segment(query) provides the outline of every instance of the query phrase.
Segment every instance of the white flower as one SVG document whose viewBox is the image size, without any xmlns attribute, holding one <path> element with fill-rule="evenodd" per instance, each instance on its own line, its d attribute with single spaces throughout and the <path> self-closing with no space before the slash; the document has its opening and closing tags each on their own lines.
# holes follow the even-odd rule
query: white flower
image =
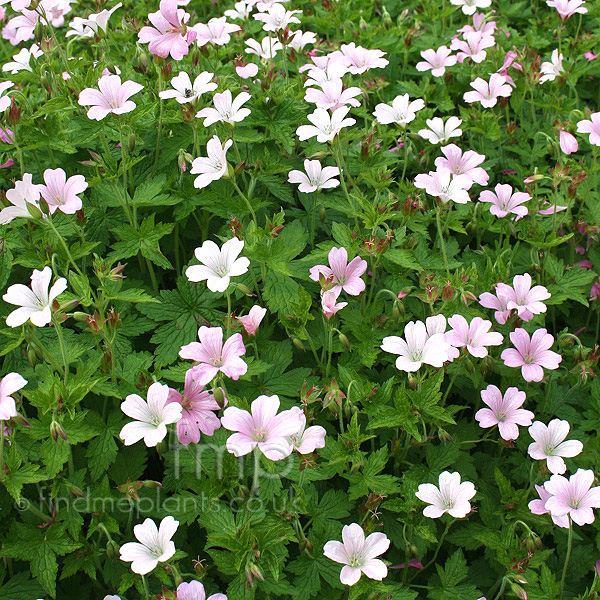
<svg viewBox="0 0 600 600">
<path fill-rule="evenodd" d="M 244 20 L 248 18 L 252 11 L 254 7 L 254 1 L 239 1 L 234 4 L 234 9 L 225 10 L 224 15 L 227 17 L 233 19 L 239 19 Z"/>
<path fill-rule="evenodd" d="M 283 49 L 282 44 L 276 39 L 266 36 L 259 44 L 259 42 L 251 38 L 246 41 L 246 53 L 258 55 L 261 59 L 271 59 L 275 57 L 278 51 Z"/>
<path fill-rule="evenodd" d="M 466 15 L 472 15 L 479 9 L 484 8 L 488 8 L 491 4 L 491 0 L 450 0 L 451 4 L 457 6 L 461 6 L 462 12 Z"/>
<path fill-rule="evenodd" d="M 229 287 L 230 277 L 239 276 L 247 272 L 250 262 L 248 258 L 239 256 L 244 246 L 244 241 L 234 237 L 223 244 L 221 249 L 217 244 L 210 240 L 205 241 L 201 247 L 196 248 L 195 255 L 201 265 L 193 265 L 187 268 L 186 275 L 190 281 L 197 282 L 206 280 L 208 289 L 214 292 L 223 292 Z"/>
<path fill-rule="evenodd" d="M 318 160 L 312 160 L 305 159 L 304 166 L 306 173 L 298 170 L 291 170 L 288 177 L 288 182 L 300 184 L 298 190 L 303 193 L 309 193 L 324 189 L 328 189 L 336 187 L 341 184 L 335 177 L 340 175 L 339 167 L 327 166 L 323 168 Z"/>
<path fill-rule="evenodd" d="M 70 30 L 69 28 L 65 34 L 66 37 L 75 36 L 85 38 L 89 38 L 94 37 L 95 33 L 93 29 L 87 25 L 87 19 L 80 17 L 75 17 L 69 24 Z"/>
<path fill-rule="evenodd" d="M 104 32 L 106 32 L 108 22 L 111 16 L 116 10 L 122 6 L 121 1 L 109 10 L 105 9 L 98 13 L 91 13 L 86 20 L 76 16 L 70 24 L 71 29 L 67 31 L 66 36 L 93 37 L 98 31 L 100 29 Z"/>
<path fill-rule="evenodd" d="M 303 125 L 297 128 L 296 132 L 300 140 L 304 141 L 313 137 L 317 136 L 317 142 L 324 143 L 332 140 L 338 135 L 342 128 L 354 125 L 357 121 L 353 118 L 345 118 L 350 109 L 347 105 L 338 108 L 330 115 L 328 111 L 319 107 L 311 114 L 307 116 L 308 120 L 314 125 Z"/>
<path fill-rule="evenodd" d="M 196 114 L 196 118 L 200 118 L 204 117 L 204 126 L 207 127 L 217 122 L 233 124 L 244 120 L 252 111 L 247 108 L 241 108 L 251 97 L 249 93 L 243 91 L 232 100 L 232 95 L 230 90 L 226 90 L 222 93 L 216 93 L 213 98 L 214 108 L 208 107 L 202 109 Z"/>
<path fill-rule="evenodd" d="M 414 183 L 415 187 L 425 190 L 429 195 L 439 198 L 441 202 L 447 203 L 451 200 L 460 204 L 464 204 L 471 201 L 467 190 L 473 185 L 473 181 L 468 175 L 455 175 L 445 168 L 435 171 L 431 171 L 427 174 L 420 174 L 416 176 Z"/>
<path fill-rule="evenodd" d="M 316 34 L 312 32 L 303 32 L 299 30 L 294 32 L 292 37 L 288 44 L 288 48 L 297 52 L 301 51 L 306 45 L 316 43 L 317 39 Z"/>
<path fill-rule="evenodd" d="M 289 11 L 279 3 L 275 3 L 265 12 L 261 12 L 254 15 L 254 19 L 263 22 L 263 31 L 275 32 L 285 28 L 291 23 L 299 24 L 300 20 L 294 15 L 303 13 L 301 10 L 295 10 Z"/>
<path fill-rule="evenodd" d="M 20 50 L 17 54 L 13 56 L 13 62 L 9 62 L 3 65 L 2 70 L 14 74 L 22 70 L 32 71 L 32 67 L 30 65 L 30 61 L 32 57 L 36 59 L 44 53 L 40 49 L 37 44 L 33 44 L 30 49 L 24 48 Z"/>
<path fill-rule="evenodd" d="M 10 327 L 17 327 L 30 320 L 33 325 L 40 327 L 47 325 L 52 319 L 51 307 L 54 299 L 64 292 L 67 286 L 67 279 L 59 278 L 49 290 L 53 270 L 47 265 L 42 271 L 34 270 L 31 276 L 31 288 L 21 284 L 11 285 L 3 296 L 3 301 L 21 307 L 7 315 L 6 324 Z"/>
<path fill-rule="evenodd" d="M 321 426 L 316 425 L 306 428 L 306 416 L 302 410 L 298 406 L 293 406 L 290 410 L 295 415 L 297 415 L 301 425 L 296 433 L 287 438 L 289 442 L 298 453 L 302 455 L 312 453 L 318 448 L 323 448 L 325 445 L 326 430 Z"/>
<path fill-rule="evenodd" d="M 553 474 L 563 474 L 566 470 L 566 465 L 562 457 L 574 457 L 581 453 L 583 449 L 583 444 L 577 440 L 570 440 L 564 441 L 570 430 L 570 426 L 567 420 L 554 419 L 549 422 L 548 427 L 539 421 L 535 421 L 529 428 L 529 433 L 535 442 L 529 445 L 528 452 L 531 457 L 536 460 L 546 460 L 547 467 Z"/>
<path fill-rule="evenodd" d="M 0 212 L 0 224 L 4 225 L 10 222 L 16 217 L 32 218 L 32 215 L 28 208 L 28 204 L 39 209 L 39 200 L 41 192 L 44 186 L 32 183 L 32 174 L 26 172 L 23 176 L 23 180 L 15 182 L 15 186 L 6 192 L 6 198 L 13 206 L 3 208 Z"/>
<path fill-rule="evenodd" d="M 376 106 L 373 114 L 380 124 L 388 124 L 395 123 L 403 127 L 415 119 L 417 112 L 425 107 L 425 103 L 422 99 L 418 99 L 411 102 L 408 94 L 395 96 L 391 106 L 381 103 Z"/>
<path fill-rule="evenodd" d="M 167 404 L 169 393 L 169 386 L 155 382 L 148 389 L 146 401 L 137 394 L 128 395 L 121 405 L 122 412 L 135 420 L 125 425 L 118 436 L 123 440 L 125 445 L 129 446 L 143 439 L 146 447 L 154 447 L 167 436 L 167 425 L 180 421 L 182 414 L 182 405 L 177 402 Z"/>
<path fill-rule="evenodd" d="M 142 575 L 150 573 L 160 563 L 168 560 L 176 553 L 175 544 L 171 540 L 180 523 L 171 516 L 167 516 L 161 522 L 158 528 L 152 519 L 147 519 L 141 524 L 134 526 L 134 534 L 140 543 L 130 542 L 123 545 L 120 549 L 120 559 L 125 562 L 131 562 L 131 568 L 133 572 Z"/>
<path fill-rule="evenodd" d="M 462 123 L 462 120 L 452 115 L 445 123 L 439 116 L 432 119 L 427 119 L 426 123 L 429 129 L 422 129 L 418 131 L 418 135 L 433 144 L 448 142 L 452 137 L 460 137 L 463 131 L 459 128 Z"/>
<path fill-rule="evenodd" d="M 3 94 L 15 84 L 11 81 L 7 81 L 0 83 L 0 112 L 3 112 L 10 107 L 11 103 L 11 99 L 9 95 L 4 96 Z"/>
<path fill-rule="evenodd" d="M 429 504 L 423 511 L 424 516 L 431 518 L 439 518 L 446 512 L 451 516 L 455 518 L 464 518 L 471 510 L 471 506 L 469 500 L 477 493 L 472 482 L 461 482 L 461 475 L 457 472 L 450 473 L 446 471 L 440 474 L 439 479 L 439 488 L 433 484 L 427 483 L 419 485 L 418 490 L 415 494 L 420 500 Z"/>
<path fill-rule="evenodd" d="M 163 99 L 175 98 L 177 102 L 181 104 L 193 102 L 199 98 L 204 93 L 216 90 L 218 85 L 212 81 L 214 74 L 206 71 L 199 74 L 192 83 L 189 76 L 186 72 L 181 72 L 170 80 L 173 89 L 166 90 L 159 93 L 159 97 Z"/>
<path fill-rule="evenodd" d="M 348 61 L 341 55 L 330 55 L 322 57 L 317 56 L 313 57 L 314 65 L 309 63 L 300 67 L 299 71 L 302 72 L 308 70 L 307 76 L 308 78 L 303 87 L 311 86 L 320 87 L 324 82 L 343 78 L 345 74 L 349 73 L 349 68 Z"/>
<path fill-rule="evenodd" d="M 228 166 L 226 158 L 226 153 L 233 143 L 232 140 L 228 140 L 222 145 L 217 135 L 214 135 L 207 143 L 207 157 L 199 157 L 193 160 L 192 165 L 191 174 L 201 174 L 194 181 L 194 187 L 201 189 L 207 186 L 212 182 L 222 178 L 227 172 Z"/>
<path fill-rule="evenodd" d="M 541 65 L 541 70 L 542 76 L 538 82 L 541 84 L 547 81 L 554 81 L 556 77 L 564 74 L 564 70 L 562 62 L 563 60 L 563 55 L 556 48 L 552 53 L 551 58 L 551 62 L 543 62 Z"/>
</svg>

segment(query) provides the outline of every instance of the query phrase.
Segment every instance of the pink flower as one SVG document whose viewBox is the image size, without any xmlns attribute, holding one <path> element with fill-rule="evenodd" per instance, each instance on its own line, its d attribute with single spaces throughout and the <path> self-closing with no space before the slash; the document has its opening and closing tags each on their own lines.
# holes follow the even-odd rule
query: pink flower
<svg viewBox="0 0 600 600">
<path fill-rule="evenodd" d="M 532 279 L 528 272 L 523 275 L 518 275 L 513 278 L 513 287 L 503 283 L 498 284 L 496 290 L 498 295 L 503 295 L 507 300 L 506 305 L 508 310 L 517 310 L 517 314 L 522 320 L 527 321 L 532 320 L 534 315 L 545 313 L 547 309 L 543 301 L 549 299 L 551 295 L 544 286 L 537 286 L 531 287 Z"/>
<path fill-rule="evenodd" d="M 214 594 L 206 598 L 206 593 L 203 584 L 198 581 L 194 580 L 188 583 L 183 582 L 177 587 L 176 596 L 177 600 L 227 600 L 227 596 L 225 594 L 219 593 Z M 243 4 L 242 2 L 237 4 Z"/>
<path fill-rule="evenodd" d="M 300 184 L 298 190 L 303 193 L 309 193 L 319 191 L 323 189 L 330 189 L 339 186 L 340 182 L 335 177 L 340 175 L 339 167 L 329 166 L 322 167 L 318 160 L 311 160 L 305 159 L 304 166 L 306 173 L 298 170 L 293 170 L 288 173 L 288 182 Z"/>
<path fill-rule="evenodd" d="M 335 288 L 322 293 L 321 301 L 323 313 L 328 320 L 349 303 L 343 302 L 337 303 L 340 293 L 338 290 L 337 292 Z"/>
<path fill-rule="evenodd" d="M 511 312 L 507 307 L 508 298 L 500 294 L 495 295 L 487 292 L 480 295 L 479 301 L 482 306 L 496 310 L 494 317 L 499 324 L 505 324 Z"/>
<path fill-rule="evenodd" d="M 431 74 L 435 77 L 439 77 L 444 75 L 446 68 L 455 65 L 457 61 L 457 57 L 455 55 L 451 55 L 451 51 L 447 46 L 443 45 L 436 50 L 430 49 L 423 51 L 420 53 L 424 61 L 418 62 L 415 67 L 419 71 L 431 70 Z"/>
<path fill-rule="evenodd" d="M 341 246 L 341 248 L 333 247 L 330 251 L 328 257 L 330 266 L 320 265 L 316 265 L 310 269 L 310 278 L 318 283 L 320 274 L 327 278 L 332 278 L 334 285 L 332 291 L 340 293 L 342 289 L 350 295 L 355 296 L 360 294 L 365 288 L 365 284 L 361 277 L 366 270 L 367 266 L 367 262 L 359 257 L 355 257 L 349 264 L 347 250 Z"/>
<path fill-rule="evenodd" d="M 568 480 L 560 475 L 554 475 L 544 485 L 545 489 L 552 495 L 545 501 L 545 508 L 549 510 L 552 516 L 560 517 L 565 516 L 569 517 L 572 521 L 581 526 L 593 523 L 595 519 L 593 509 L 600 508 L 600 486 L 592 487 L 595 476 L 592 470 L 578 469 Z"/>
<path fill-rule="evenodd" d="M 535 499 L 529 502 L 528 506 L 531 512 L 536 515 L 540 515 L 549 514 L 550 512 L 545 506 L 546 501 L 552 496 L 543 486 L 535 485 L 535 488 L 538 493 L 540 499 Z M 551 515 L 553 522 L 558 526 L 564 528 L 569 528 L 569 521 L 568 516 L 565 515 L 561 516 Z"/>
<path fill-rule="evenodd" d="M 503 396 L 499 388 L 494 385 L 489 385 L 486 389 L 481 391 L 481 397 L 483 401 L 489 408 L 483 408 L 477 411 L 475 417 L 481 428 L 489 428 L 498 425 L 500 436 L 506 441 L 517 439 L 519 435 L 518 425 L 525 426 L 530 426 L 535 415 L 530 411 L 521 408 L 526 398 L 526 394 L 515 387 L 509 387 Z"/>
<path fill-rule="evenodd" d="M 149 43 L 149 52 L 165 59 L 170 54 L 174 60 L 181 60 L 189 51 L 189 45 L 196 39 L 196 32 L 192 30 L 186 30 L 186 24 L 191 16 L 183 10 L 177 8 L 177 0 L 161 0 L 159 10 L 147 16 L 154 27 L 146 26 L 139 31 L 138 38 L 141 43 Z"/>
<path fill-rule="evenodd" d="M 109 75 L 101 77 L 98 81 L 98 86 L 100 91 L 92 88 L 87 88 L 80 92 L 78 103 L 82 106 L 91 106 L 87 113 L 88 118 L 97 121 L 104 119 L 110 113 L 118 115 L 130 112 L 136 108 L 136 104 L 128 98 L 141 91 L 143 86 L 135 82 L 129 80 L 121 84 L 120 75 Z"/>
<path fill-rule="evenodd" d="M 306 102 L 313 103 L 319 108 L 325 109 L 333 111 L 342 106 L 348 105 L 356 107 L 360 106 L 360 101 L 354 98 L 362 93 L 360 88 L 354 87 L 343 89 L 343 83 L 342 79 L 332 79 L 334 80 L 324 81 L 320 86 L 321 89 L 311 87 L 306 90 L 305 99 Z"/>
<path fill-rule="evenodd" d="M 328 541 L 323 548 L 323 555 L 336 562 L 344 565 L 340 574 L 340 580 L 343 584 L 351 586 L 356 584 L 364 573 L 368 578 L 380 581 L 387 576 L 388 570 L 384 562 L 376 557 L 386 552 L 390 545 L 390 541 L 385 534 L 378 532 L 371 534 L 365 538 L 364 531 L 360 525 L 354 523 L 350 525 L 345 525 L 342 530 L 342 542 L 336 541 Z"/>
<path fill-rule="evenodd" d="M 590 290 L 590 299 L 593 300 L 597 300 L 600 295 L 600 282 L 596 281 L 597 282 L 594 282 Z"/>
<path fill-rule="evenodd" d="M 301 425 L 295 433 L 288 437 L 288 441 L 298 453 L 302 455 L 312 453 L 318 448 L 323 448 L 325 445 L 326 430 L 320 426 L 313 426 L 306 428 L 306 417 L 303 411 L 298 407 L 294 406 L 290 410 L 297 415 Z"/>
<path fill-rule="evenodd" d="M 543 367 L 552 370 L 557 369 L 562 359 L 560 355 L 550 350 L 554 342 L 553 336 L 547 333 L 546 329 L 537 329 L 530 338 L 529 334 L 524 328 L 518 328 L 510 334 L 510 339 L 516 348 L 507 348 L 502 352 L 501 357 L 505 364 L 510 367 L 521 367 L 522 376 L 527 381 L 540 382 L 544 377 Z"/>
<path fill-rule="evenodd" d="M 583 6 L 586 2 L 583 0 L 547 0 L 546 4 L 550 7 L 554 7 L 557 11 L 561 20 L 566 20 L 577 13 L 584 14 L 588 12 L 587 8 Z"/>
<path fill-rule="evenodd" d="M 236 380 L 247 372 L 247 365 L 240 357 L 245 354 L 246 350 L 243 343 L 241 334 L 235 333 L 223 343 L 223 331 L 221 327 L 211 327 L 201 326 L 198 332 L 199 342 L 193 342 L 181 347 L 179 354 L 180 358 L 189 359 L 201 363 L 193 368 L 195 377 L 200 380 L 210 381 L 220 372 L 231 379 Z"/>
<path fill-rule="evenodd" d="M 294 23 L 299 24 L 300 20 L 294 14 L 301 14 L 302 10 L 294 10 L 288 11 L 285 7 L 278 3 L 276 3 L 269 7 L 266 12 L 259 12 L 254 15 L 255 20 L 263 22 L 263 30 L 269 32 L 276 32 L 286 28 L 289 24 Z"/>
<path fill-rule="evenodd" d="M 245 65 L 239 65 L 235 67 L 236 73 L 243 79 L 247 79 L 256 76 L 258 72 L 258 66 L 254 63 L 249 63 Z"/>
<path fill-rule="evenodd" d="M 459 51 L 456 56 L 459 63 L 463 63 L 468 57 L 475 63 L 481 63 L 487 57 L 486 49 L 495 46 L 495 41 L 493 36 L 480 31 L 475 32 L 469 32 L 464 34 L 464 41 L 458 38 L 454 38 L 451 44 L 451 50 Z"/>
<path fill-rule="evenodd" d="M 196 44 L 201 47 L 208 43 L 219 46 L 227 44 L 231 38 L 230 34 L 241 30 L 241 26 L 227 22 L 227 18 L 224 16 L 220 18 L 211 18 L 207 24 L 197 24 L 192 29 L 197 33 Z"/>
<path fill-rule="evenodd" d="M 9 40 L 11 44 L 15 45 L 23 41 L 27 41 L 34 38 L 34 31 L 39 21 L 39 15 L 36 11 L 25 9 L 22 10 L 18 16 L 14 17 L 7 23 L 6 28 L 15 32 L 14 33 Z"/>
<path fill-rule="evenodd" d="M 488 8 L 491 4 L 491 0 L 450 0 L 451 4 L 457 6 L 461 6 L 462 12 L 466 15 L 473 15 L 477 9 L 482 8 Z"/>
<path fill-rule="evenodd" d="M 418 491 L 414 494 L 421 500 L 429 504 L 423 511 L 423 515 L 430 518 L 440 518 L 445 512 L 455 518 L 464 518 L 471 510 L 471 505 L 469 501 L 477 493 L 472 482 L 461 482 L 461 475 L 457 472 L 450 473 L 446 471 L 439 474 L 439 488 L 431 483 L 419 484 Z"/>
<path fill-rule="evenodd" d="M 480 193 L 479 202 L 491 203 L 490 212 L 498 218 L 503 218 L 510 214 L 516 215 L 517 220 L 527 215 L 529 211 L 527 207 L 521 205 L 530 200 L 532 196 L 523 192 L 513 192 L 512 186 L 508 184 L 497 184 L 494 192 L 487 190 Z"/>
<path fill-rule="evenodd" d="M 474 13 L 473 16 L 473 24 L 471 25 L 467 24 L 457 31 L 464 34 L 471 32 L 482 32 L 487 35 L 492 36 L 496 29 L 496 22 L 494 21 L 486 22 L 486 15 L 482 13 Z"/>
<path fill-rule="evenodd" d="M 8 89 L 14 86 L 14 83 L 11 81 L 5 81 L 0 83 L 0 112 L 3 112 L 10 107 L 11 103 L 11 97 L 7 95 L 3 95 Z"/>
<path fill-rule="evenodd" d="M 464 152 L 455 144 L 450 144 L 441 148 L 444 157 L 439 157 L 435 159 L 435 165 L 438 170 L 447 169 L 455 175 L 467 175 L 473 182 L 483 186 L 487 185 L 489 180 L 489 176 L 485 169 L 478 166 L 485 161 L 485 156 L 477 153 L 471 150 Z"/>
<path fill-rule="evenodd" d="M 354 42 L 351 43 L 341 45 L 339 53 L 334 53 L 336 56 L 340 54 L 345 60 L 348 70 L 352 74 L 361 74 L 373 68 L 385 68 L 390 62 L 384 58 L 386 53 L 378 49 L 367 49 L 360 46 L 356 46 Z"/>
<path fill-rule="evenodd" d="M 7 420 L 13 417 L 17 416 L 16 404 L 12 394 L 23 388 L 28 382 L 18 373 L 12 372 L 4 376 L 0 381 L 0 420 Z"/>
<path fill-rule="evenodd" d="M 480 317 L 473 318 L 470 323 L 461 315 L 455 315 L 447 320 L 452 329 L 444 335 L 448 343 L 457 348 L 465 347 L 470 354 L 481 359 L 489 354 L 486 346 L 497 346 L 502 344 L 503 338 L 502 334 L 495 332 L 488 332 L 492 325 L 491 321 L 481 319 Z"/>
<path fill-rule="evenodd" d="M 87 189 L 88 185 L 83 176 L 79 175 L 72 176 L 67 180 L 65 171 L 61 168 L 56 169 L 46 169 L 44 172 L 44 179 L 45 185 L 40 185 L 40 193 L 47 202 L 51 215 L 58 209 L 65 214 L 75 214 L 82 206 L 82 202 L 78 195 L 82 193 Z"/>
<path fill-rule="evenodd" d="M 591 52 L 587 52 L 583 54 L 584 58 L 586 58 L 588 61 L 595 60 L 600 54 L 598 54 L 596 55 Z"/>
<path fill-rule="evenodd" d="M 562 152 L 568 155 L 577 151 L 578 149 L 578 143 L 575 137 L 570 133 L 564 130 L 560 130 L 559 139 L 560 147 Z"/>
<path fill-rule="evenodd" d="M 16 181 L 14 187 L 6 192 L 6 198 L 12 206 L 7 206 L 0 211 L 0 224 L 4 225 L 9 223 L 17 217 L 32 218 L 36 209 L 39 210 L 39 202 L 41 185 L 32 183 L 32 174 L 28 173 L 24 173 L 22 180 Z M 33 208 L 34 213 L 30 212 L 30 208 Z"/>
<path fill-rule="evenodd" d="M 572 458 L 583 452 L 583 444 L 577 440 L 572 440 L 564 441 L 569 433 L 570 428 L 569 422 L 565 420 L 554 419 L 549 422 L 548 427 L 539 421 L 535 421 L 529 428 L 529 432 L 534 441 L 528 448 L 528 454 L 535 460 L 546 460 L 547 466 L 552 473 L 563 474 L 566 470 L 566 465 L 562 457 Z"/>
<path fill-rule="evenodd" d="M 208 436 L 214 435 L 214 431 L 220 428 L 221 424 L 219 419 L 214 413 L 221 408 L 210 391 L 205 391 L 204 387 L 209 380 L 197 378 L 198 372 L 193 368 L 186 371 L 183 397 L 177 390 L 170 388 L 168 395 L 167 404 L 176 403 L 182 406 L 181 418 L 177 423 L 177 436 L 180 443 L 186 445 L 199 442 L 201 433 Z"/>
<path fill-rule="evenodd" d="M 254 305 L 249 311 L 248 315 L 244 316 L 236 317 L 237 319 L 242 325 L 247 334 L 252 336 L 256 334 L 256 332 L 266 313 L 268 310 L 257 305 Z"/>
<path fill-rule="evenodd" d="M 498 97 L 509 97 L 512 92 L 512 88 L 506 81 L 504 76 L 497 73 L 493 73 L 490 78 L 489 82 L 479 77 L 474 80 L 471 85 L 475 90 L 466 92 L 463 96 L 464 100 L 469 103 L 480 102 L 483 107 L 488 108 L 496 105 Z"/>
<path fill-rule="evenodd" d="M 582 120 L 577 123 L 577 133 L 589 133 L 589 143 L 600 147 L 600 112 L 595 113 L 591 114 L 590 120 Z"/>
<path fill-rule="evenodd" d="M 376 106 L 373 114 L 380 124 L 389 124 L 394 123 L 404 127 L 416 118 L 416 113 L 425 107 L 425 102 L 420 98 L 411 102 L 408 94 L 395 96 L 391 106 L 387 104 L 381 103 Z"/>
<path fill-rule="evenodd" d="M 288 436 L 292 436 L 299 430 L 302 423 L 299 414 L 291 410 L 287 410 L 277 414 L 281 403 L 277 395 L 269 396 L 261 395 L 252 402 L 250 412 L 234 407 L 229 407 L 224 411 L 221 421 L 224 428 L 235 433 L 228 438 L 226 444 L 227 450 L 236 457 L 247 455 L 257 447 L 269 460 L 277 461 L 285 458 L 291 454 L 293 447 L 288 440 Z"/>
<path fill-rule="evenodd" d="M 546 216 L 547 215 L 552 215 L 556 212 L 557 213 L 562 211 L 567 210 L 567 206 L 562 205 L 558 205 L 554 203 L 551 203 L 544 199 L 539 199 L 538 204 L 538 214 Z"/>
<path fill-rule="evenodd" d="M 439 198 L 440 201 L 445 204 L 451 201 L 461 204 L 465 204 L 470 201 L 468 190 L 473 184 L 472 179 L 466 175 L 454 175 L 448 169 L 442 168 L 441 170 L 431 171 L 427 174 L 420 174 L 415 177 L 414 183 L 415 187 L 426 190 L 427 194 Z"/>
<path fill-rule="evenodd" d="M 427 335 L 428 339 L 436 334 L 443 334 L 446 344 L 448 344 L 447 348 L 448 360 L 451 362 L 460 356 L 459 350 L 453 346 L 449 345 L 450 343 L 447 337 L 447 331 L 446 333 L 447 324 L 446 317 L 441 314 L 427 317 L 425 321 Z"/>
</svg>

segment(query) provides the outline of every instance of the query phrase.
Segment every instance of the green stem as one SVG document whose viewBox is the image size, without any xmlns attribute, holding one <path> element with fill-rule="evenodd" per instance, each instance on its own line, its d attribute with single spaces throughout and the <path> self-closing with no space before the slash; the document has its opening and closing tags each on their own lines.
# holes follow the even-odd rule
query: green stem
<svg viewBox="0 0 600 600">
<path fill-rule="evenodd" d="M 260 468 L 260 456 L 258 447 L 255 447 L 253 453 L 254 461 L 254 465 L 252 485 L 250 493 L 250 497 L 254 496 L 258 489 L 258 483 Z"/>
<path fill-rule="evenodd" d="M 569 514 L 569 526 L 568 535 L 567 552 L 563 569 L 561 581 L 560 594 L 560 600 L 562 600 L 563 596 L 566 576 L 572 548 L 572 522 Z"/>
<path fill-rule="evenodd" d="M 152 598 L 151 597 L 146 579 L 144 575 L 141 575 L 143 586 L 144 592 L 144 596 L 146 600 L 150 600 Z"/>
<path fill-rule="evenodd" d="M 51 216 L 47 217 L 46 221 L 60 242 L 64 249 L 68 259 L 67 266 L 67 272 L 68 270 L 68 264 L 71 263 L 79 275 L 83 276 L 82 272 L 77 265 L 71 254 L 66 242 L 63 237 L 58 231 L 53 224 Z"/>
<path fill-rule="evenodd" d="M 227 304 L 227 339 L 229 339 L 231 330 L 231 300 L 230 287 L 228 286 L 226 290 Z"/>
<path fill-rule="evenodd" d="M 159 112 L 158 129 L 154 161 L 151 174 L 151 178 L 155 174 L 158 162 L 160 147 L 161 142 L 162 130 L 163 108 L 164 102 L 160 101 Z M 162 74 L 159 69 L 159 86 L 158 94 L 162 89 Z"/>
<path fill-rule="evenodd" d="M 401 182 L 404 183 L 407 168 L 408 158 L 408 137 L 406 133 L 406 129 L 402 139 L 403 140 L 404 152 L 403 170 L 402 171 Z"/>
<path fill-rule="evenodd" d="M 126 199 L 128 195 L 127 178 L 127 171 L 126 154 L 125 147 L 123 139 L 123 128 L 121 122 L 119 118 L 118 124 L 119 122 L 119 129 L 121 149 L 122 162 L 123 172 L 123 183 L 124 195 Z"/>
<path fill-rule="evenodd" d="M 5 429 L 4 422 L 2 419 L 0 422 L 0 478 L 3 479 L 4 477 L 4 439 Z"/>
<path fill-rule="evenodd" d="M 326 369 L 325 378 L 328 379 L 331 364 L 332 354 L 332 347 L 333 329 L 328 321 L 327 325 L 328 327 L 328 350 L 327 348 L 328 355 Z"/>
<path fill-rule="evenodd" d="M 443 256 L 444 260 L 445 267 L 448 279 L 450 278 L 449 266 L 448 261 L 444 239 L 440 219 L 440 208 L 436 203 L 436 221 L 438 233 L 438 236 Z"/>
<path fill-rule="evenodd" d="M 237 184 L 234 178 L 230 178 L 232 183 L 237 192 L 244 201 L 251 215 L 256 227 L 258 227 L 256 215 L 251 205 L 249 200 L 243 193 Z"/>
<path fill-rule="evenodd" d="M 31 336 L 29 341 L 43 353 L 58 373 L 62 373 L 63 370 L 54 359 L 54 358 L 36 336 L 35 333 L 35 327 L 31 331 Z"/>
<path fill-rule="evenodd" d="M 56 330 L 64 366 L 64 383 L 66 387 L 68 383 L 69 365 L 61 326 L 57 318 L 54 321 L 55 330 Z"/>
<path fill-rule="evenodd" d="M 434 564 L 440 551 L 446 536 L 451 526 L 455 522 L 454 518 L 447 523 L 443 533 L 438 542 L 438 544 L 434 554 L 432 558 L 423 568 L 424 571 L 433 564 Z"/>
<path fill-rule="evenodd" d="M 314 193 L 313 197 L 313 201 L 311 221 L 311 249 L 315 250 L 314 249 L 314 244 L 316 225 L 316 211 L 318 200 L 319 188 Z"/>
<path fill-rule="evenodd" d="M 353 203 L 348 191 L 346 184 L 345 177 L 345 173 L 343 167 L 341 155 L 341 144 L 338 136 L 338 140 L 337 146 L 334 146 L 334 151 L 333 153 L 336 164 L 340 172 L 340 179 L 342 187 L 355 222 L 356 229 L 358 229 L 358 221 L 355 212 Z"/>
</svg>

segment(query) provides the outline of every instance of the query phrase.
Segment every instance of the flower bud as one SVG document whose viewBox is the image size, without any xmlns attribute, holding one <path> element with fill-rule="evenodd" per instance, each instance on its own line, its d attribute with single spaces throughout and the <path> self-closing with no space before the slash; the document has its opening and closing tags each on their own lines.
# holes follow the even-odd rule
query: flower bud
<svg viewBox="0 0 600 600">
<path fill-rule="evenodd" d="M 17 107 L 14 96 L 12 98 L 11 106 L 9 110 L 8 117 L 8 122 L 11 126 L 20 123 L 21 113 L 21 109 L 18 105 Z"/>
<path fill-rule="evenodd" d="M 111 539 L 107 541 L 106 548 L 106 552 L 108 557 L 112 559 L 113 558 L 115 558 L 119 556 L 119 545 L 113 540 Z"/>
<path fill-rule="evenodd" d="M 133 154 L 134 151 L 136 146 L 136 138 L 135 133 L 131 132 L 128 136 L 127 141 L 127 146 L 130 153 Z"/>
<path fill-rule="evenodd" d="M 350 344 L 350 343 L 346 335 L 342 333 L 340 333 L 338 337 L 339 340 L 341 344 L 347 348 L 349 351 L 351 347 Z"/>
<path fill-rule="evenodd" d="M 31 428 L 31 423 L 23 416 L 19 414 L 15 415 L 17 416 L 12 417 L 12 421 L 15 425 L 16 426 L 22 426 L 27 428 Z"/>
<path fill-rule="evenodd" d="M 39 208 L 33 204 L 29 203 L 31 202 L 26 202 L 26 207 L 33 219 L 41 219 L 43 216 L 43 214 Z"/>
<path fill-rule="evenodd" d="M 521 600 L 527 600 L 527 595 L 524 589 L 520 586 L 515 583 L 511 583 L 511 591 Z"/>
<path fill-rule="evenodd" d="M 219 387 L 212 389 L 213 397 L 221 409 L 224 408 L 226 399 L 223 390 Z"/>
<path fill-rule="evenodd" d="M 53 420 L 50 425 L 50 434 L 52 438 L 55 443 L 57 442 L 59 436 L 66 441 L 68 441 L 66 432 L 62 426 L 57 421 Z"/>
<path fill-rule="evenodd" d="M 249 297 L 254 297 L 255 295 L 246 285 L 239 283 L 236 284 L 238 290 L 244 294 Z"/>
<path fill-rule="evenodd" d="M 80 498 L 85 497 L 85 495 L 83 491 L 77 486 L 73 485 L 68 488 L 68 493 L 74 498 Z"/>
</svg>

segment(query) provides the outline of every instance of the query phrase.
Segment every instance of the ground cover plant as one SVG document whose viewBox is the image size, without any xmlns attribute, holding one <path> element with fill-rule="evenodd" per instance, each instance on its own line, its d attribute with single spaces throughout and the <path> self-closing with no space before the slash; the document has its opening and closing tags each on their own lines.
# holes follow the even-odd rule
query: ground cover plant
<svg viewBox="0 0 600 600">
<path fill-rule="evenodd" d="M 1 0 L 2 46 L 0 157 L 0 356 L 0 598 L 238 600 L 340 598 L 373 600 L 592 599 L 600 597 L 600 551 L 598 470 L 600 283 L 598 149 L 600 145 L 599 3 L 579 0 L 432 0 L 317 0 L 175 1 Z"/>
</svg>

